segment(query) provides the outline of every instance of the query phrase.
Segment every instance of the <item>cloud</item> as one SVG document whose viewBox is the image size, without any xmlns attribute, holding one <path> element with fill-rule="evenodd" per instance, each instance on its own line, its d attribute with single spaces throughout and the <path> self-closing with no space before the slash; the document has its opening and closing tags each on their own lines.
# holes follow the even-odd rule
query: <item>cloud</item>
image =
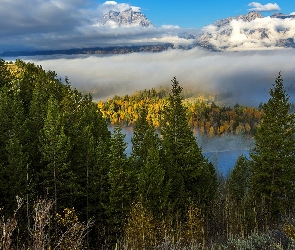
<svg viewBox="0 0 295 250">
<path fill-rule="evenodd" d="M 136 6 L 131 6 L 130 4 L 126 3 L 120 3 L 122 4 L 115 2 L 117 1 L 107 1 L 100 6 L 99 7 L 103 12 L 116 11 L 120 12 L 128 9 L 132 8 L 133 11 L 137 12 L 141 12 L 141 8 Z"/>
<path fill-rule="evenodd" d="M 176 25 L 163 25 L 160 27 L 167 29 L 179 29 L 180 27 Z"/>
<path fill-rule="evenodd" d="M 101 26 L 97 25 L 98 21 L 102 19 L 104 14 L 111 10 L 120 11 L 132 8 L 135 11 L 140 11 L 140 7 L 134 6 L 127 3 L 118 3 L 115 1 L 109 1 L 99 4 L 92 0 L 15 0 L 11 1 L 5 0 L 0 0 L 1 7 L 0 12 L 1 19 L 0 26 L 0 47 L 2 51 L 9 50 L 25 50 L 29 49 L 36 50 L 51 49 L 55 50 L 60 49 L 81 48 L 120 45 L 130 45 L 135 41 L 139 40 L 143 43 L 149 43 L 154 39 L 161 41 L 170 36 L 176 36 L 182 30 L 171 29 L 168 27 L 160 28 L 152 27 L 148 28 L 138 27 L 132 27 L 120 28 L 113 23 L 112 28 L 109 26 Z"/>
<path fill-rule="evenodd" d="M 92 93 L 94 100 L 105 99 L 116 94 L 119 95 L 130 94 L 135 91 L 162 86 L 171 86 L 171 80 L 175 75 L 185 89 L 195 89 L 201 92 L 218 93 L 222 93 L 232 97 L 228 102 L 233 106 L 236 102 L 243 104 L 258 106 L 260 102 L 266 102 L 269 97 L 268 91 L 281 70 L 286 88 L 295 83 L 295 50 L 262 51 L 240 52 L 208 52 L 197 48 L 190 50 L 172 50 L 159 53 L 137 53 L 125 55 L 99 56 L 92 56 L 61 58 L 37 60 L 37 58 L 33 58 L 27 59 L 48 70 L 54 70 L 62 78 L 68 76 L 73 86 L 83 91 Z M 295 97 L 293 91 L 291 96 Z"/>
<path fill-rule="evenodd" d="M 250 11 L 267 12 L 274 11 L 278 11 L 280 10 L 280 6 L 279 8 L 278 4 L 274 3 L 268 3 L 264 5 L 260 4 L 262 3 L 254 2 L 252 2 L 247 5 L 254 8 L 249 9 Z"/>
<path fill-rule="evenodd" d="M 278 49 L 278 46 L 284 47 L 286 42 L 291 41 L 295 41 L 295 19 L 291 18 L 282 19 L 278 18 L 264 17 L 266 18 L 257 18 L 250 22 L 240 19 L 238 20 L 234 19 L 226 25 L 219 27 L 212 25 L 205 27 L 204 34 L 201 38 L 207 41 L 218 49 L 222 49 L 239 51 L 244 50 L 253 50 Z"/>
</svg>

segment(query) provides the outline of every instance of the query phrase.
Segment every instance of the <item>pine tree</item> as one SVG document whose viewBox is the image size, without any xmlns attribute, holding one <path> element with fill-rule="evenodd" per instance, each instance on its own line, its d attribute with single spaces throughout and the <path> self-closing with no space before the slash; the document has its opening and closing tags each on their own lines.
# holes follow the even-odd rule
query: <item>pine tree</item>
<svg viewBox="0 0 295 250">
<path fill-rule="evenodd" d="M 8 68 L 7 69 L 7 65 L 4 60 L 0 58 L 0 88 L 1 88 L 8 85 L 10 82 L 11 84 L 12 77 L 10 72 Z"/>
<path fill-rule="evenodd" d="M 227 225 L 228 234 L 233 235 L 237 234 L 238 235 L 244 236 L 251 232 L 255 226 L 253 222 L 255 221 L 253 208 L 250 193 L 250 188 L 251 169 L 250 162 L 244 155 L 238 156 L 238 158 L 234 167 L 226 183 L 226 189 L 227 193 L 226 204 L 227 209 L 225 210 L 227 219 L 228 227 Z"/>
<path fill-rule="evenodd" d="M 122 134 L 122 130 L 119 125 L 115 127 L 111 137 L 109 157 L 110 163 L 108 176 L 110 189 L 109 196 L 109 206 L 107 211 L 109 220 L 109 229 L 110 242 L 114 243 L 122 237 L 123 229 L 125 223 L 126 217 L 130 210 L 130 206 L 132 202 L 131 191 L 131 185 L 130 180 L 132 179 L 130 175 L 131 173 L 127 157 L 125 152 L 126 146 L 126 142 L 124 141 L 125 135 Z"/>
<path fill-rule="evenodd" d="M 231 173 L 227 182 L 227 187 L 228 191 L 230 194 L 231 198 L 235 200 L 237 204 L 241 203 L 244 197 L 248 195 L 250 191 L 250 177 L 251 173 L 250 164 L 249 160 L 243 155 L 239 156 L 235 165 Z"/>
<path fill-rule="evenodd" d="M 136 171 L 140 171 L 140 169 L 144 166 L 146 161 L 147 153 L 149 147 L 150 146 L 145 144 L 144 139 L 146 134 L 149 129 L 152 129 L 147 120 L 147 112 L 146 108 L 142 108 L 140 112 L 139 117 L 135 125 L 134 129 L 134 133 L 131 142 L 132 140 L 132 148 L 131 157 L 132 157 L 135 164 Z"/>
<path fill-rule="evenodd" d="M 270 98 L 268 102 L 262 106 L 264 114 L 262 123 L 258 128 L 255 137 L 255 146 L 251 153 L 251 157 L 253 162 L 252 171 L 252 180 L 251 178 L 253 196 L 257 204 L 264 202 L 266 208 L 268 212 L 268 218 L 271 222 L 275 222 L 292 210 L 295 204 L 294 188 L 295 170 L 295 139 L 294 135 L 295 131 L 295 114 L 289 113 L 290 107 L 289 97 L 284 90 L 283 81 L 281 74 L 278 75 L 272 89 L 270 89 Z"/>
<path fill-rule="evenodd" d="M 168 99 L 168 103 L 163 112 L 163 118 L 161 124 L 162 146 L 161 163 L 166 172 L 165 180 L 167 185 L 169 184 L 171 188 L 169 197 L 170 205 L 175 212 L 179 210 L 184 212 L 184 207 L 190 198 L 194 203 L 199 205 L 213 197 L 207 197 L 202 193 L 215 193 L 207 191 L 213 190 L 217 187 L 212 185 L 212 183 L 216 183 L 216 174 L 214 169 L 208 163 L 203 156 L 200 148 L 197 143 L 192 131 L 188 125 L 187 112 L 186 108 L 182 104 L 182 98 L 181 96 L 182 88 L 174 76 L 172 83 L 172 88 Z"/>
<path fill-rule="evenodd" d="M 161 219 L 161 216 L 167 211 L 163 210 L 166 208 L 168 197 L 168 193 L 169 187 L 165 186 L 164 180 L 165 176 L 165 171 L 160 164 L 159 151 L 157 147 L 151 147 L 148 151 L 145 167 L 144 165 L 138 175 L 138 196 L 142 204 L 149 212 L 153 214 L 154 218 Z"/>
<path fill-rule="evenodd" d="M 45 195 L 47 192 L 49 196 L 54 199 L 55 205 L 55 212 L 57 212 L 58 204 L 58 198 L 64 197 L 61 204 L 65 205 L 67 200 L 65 197 L 70 195 L 67 188 L 71 183 L 71 179 L 72 172 L 68 169 L 69 163 L 68 157 L 69 147 L 69 141 L 68 137 L 64 134 L 64 126 L 62 122 L 62 116 L 60 112 L 59 106 L 56 100 L 52 96 L 48 101 L 48 105 L 47 116 L 44 122 L 44 126 L 40 133 L 40 140 L 39 149 L 42 155 L 42 159 L 46 165 L 45 164 L 45 169 L 41 172 L 42 184 Z"/>
<path fill-rule="evenodd" d="M 27 193 L 26 181 L 27 163 L 28 163 L 26 154 L 23 147 L 23 136 L 25 132 L 23 124 L 25 119 L 21 102 L 17 92 L 12 92 L 7 86 L 0 89 L 0 167 L 0 205 L 6 207 L 8 212 L 12 213 L 15 204 L 15 195 L 23 196 Z"/>
</svg>

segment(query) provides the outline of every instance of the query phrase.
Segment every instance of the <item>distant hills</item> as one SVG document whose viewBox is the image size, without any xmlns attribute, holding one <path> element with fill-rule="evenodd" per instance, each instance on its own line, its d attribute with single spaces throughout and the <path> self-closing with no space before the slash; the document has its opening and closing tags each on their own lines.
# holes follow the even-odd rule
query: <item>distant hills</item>
<svg viewBox="0 0 295 250">
<path fill-rule="evenodd" d="M 295 48 L 295 15 L 286 15 L 282 13 L 277 13 L 265 18 L 258 12 L 251 12 L 247 14 L 215 21 L 214 23 L 203 28 L 203 32 L 199 35 L 189 33 L 180 31 L 178 36 L 192 42 L 188 45 L 176 45 L 172 43 L 163 43 L 155 42 L 155 44 L 141 45 L 136 44 L 128 46 L 96 47 L 90 48 L 79 48 L 59 50 L 19 51 L 7 51 L 0 53 L 0 57 L 32 56 L 39 55 L 48 55 L 63 54 L 67 55 L 88 54 L 124 54 L 136 52 L 160 52 L 165 50 L 178 48 L 187 50 L 192 48 L 199 47 L 212 51 L 231 51 L 254 50 L 276 49 L 285 48 Z M 102 19 L 97 20 L 96 26 L 106 26 L 119 28 L 130 27 L 138 27 L 144 29 L 153 26 L 151 21 L 142 13 L 131 8 L 121 11 L 110 11 L 104 15 Z"/>
<path fill-rule="evenodd" d="M 166 44 L 145 45 L 123 46 L 102 47 L 88 48 L 80 48 L 64 50 L 54 50 L 32 51 L 9 51 L 0 53 L 0 57 L 10 57 L 25 56 L 48 55 L 86 55 L 97 54 L 95 55 L 104 54 L 125 54 L 139 52 L 159 52 L 167 50 L 174 47 L 174 44 L 170 43 L 164 43 Z"/>
</svg>

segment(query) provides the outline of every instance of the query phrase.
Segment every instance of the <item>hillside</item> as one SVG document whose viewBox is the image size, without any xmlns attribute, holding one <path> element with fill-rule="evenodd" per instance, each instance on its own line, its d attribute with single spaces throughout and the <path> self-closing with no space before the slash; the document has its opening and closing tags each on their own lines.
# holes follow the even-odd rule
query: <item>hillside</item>
<svg viewBox="0 0 295 250">
<path fill-rule="evenodd" d="M 263 105 L 263 119 L 261 123 L 262 111 L 249 107 L 219 107 L 214 102 L 214 97 L 182 89 L 175 76 L 172 80 L 171 89 L 143 90 L 129 96 L 115 97 L 105 102 L 95 103 L 90 95 L 82 93 L 71 86 L 67 78 L 63 84 L 54 71 L 46 71 L 40 66 L 18 60 L 13 65 L 0 61 L 0 249 L 59 249 L 243 249 L 245 245 L 249 249 L 294 249 L 294 221 L 286 217 L 286 210 L 293 219 L 294 211 L 294 173 L 295 118 L 290 111 L 291 105 L 285 92 L 281 75 L 276 78 L 269 101 Z M 206 133 L 210 136 L 229 134 L 252 134 L 256 130 L 254 137 L 255 144 L 249 159 L 244 156 L 239 157 L 231 173 L 225 177 L 221 176 L 210 161 L 205 158 L 190 126 L 195 126 L 199 133 Z M 134 126 L 131 154 L 127 155 L 125 137 L 120 126 L 115 126 L 109 131 L 109 124 L 104 116 L 111 122 L 130 123 Z"/>
</svg>

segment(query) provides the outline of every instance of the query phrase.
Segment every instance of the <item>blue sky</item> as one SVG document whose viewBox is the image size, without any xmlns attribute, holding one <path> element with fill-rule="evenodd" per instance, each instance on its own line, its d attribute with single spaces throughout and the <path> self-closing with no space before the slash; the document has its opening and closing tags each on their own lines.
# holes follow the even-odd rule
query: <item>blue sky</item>
<svg viewBox="0 0 295 250">
<path fill-rule="evenodd" d="M 248 6 L 252 1 L 244 1 L 239 0 L 231 1 L 209 0 L 205 1 L 188 0 L 182 1 L 174 0 L 166 1 L 156 0 L 152 1 L 146 0 L 132 0 L 130 1 L 116 1 L 120 3 L 128 2 L 131 5 L 141 7 L 143 13 L 152 21 L 155 26 L 168 25 L 168 24 L 180 26 L 182 28 L 201 28 L 212 23 L 217 20 L 241 14 L 247 14 L 252 7 Z M 280 12 L 286 14 L 290 14 L 291 12 L 295 12 L 295 0 L 283 0 L 281 1 L 272 2 L 266 1 L 259 1 L 260 5 L 265 5 L 269 3 L 276 3 L 280 8 Z M 263 12 L 263 15 L 270 15 L 274 12 Z M 96 1 L 102 4 L 103 1 Z"/>
<path fill-rule="evenodd" d="M 187 1 L 177 1 L 173 0 L 167 1 L 128 0 L 116 1 L 81 0 L 0 0 L 0 52 L 10 50 L 37 50 L 81 48 L 115 46 L 122 45 L 156 43 L 168 42 L 176 44 L 187 43 L 186 39 L 180 37 L 179 34 L 190 33 L 196 34 L 200 33 L 203 27 L 212 23 L 217 20 L 240 14 L 247 14 L 251 9 L 261 11 L 266 16 L 276 12 L 281 12 L 288 14 L 295 11 L 295 0 L 283 0 L 276 2 L 229 1 L 225 2 L 218 0 L 197 1 L 193 0 Z M 142 11 L 155 26 L 149 28 L 135 27 L 113 27 L 100 25 L 98 20 L 101 20 L 105 11 L 109 11 L 113 8 L 123 10 L 132 6 Z"/>
</svg>

